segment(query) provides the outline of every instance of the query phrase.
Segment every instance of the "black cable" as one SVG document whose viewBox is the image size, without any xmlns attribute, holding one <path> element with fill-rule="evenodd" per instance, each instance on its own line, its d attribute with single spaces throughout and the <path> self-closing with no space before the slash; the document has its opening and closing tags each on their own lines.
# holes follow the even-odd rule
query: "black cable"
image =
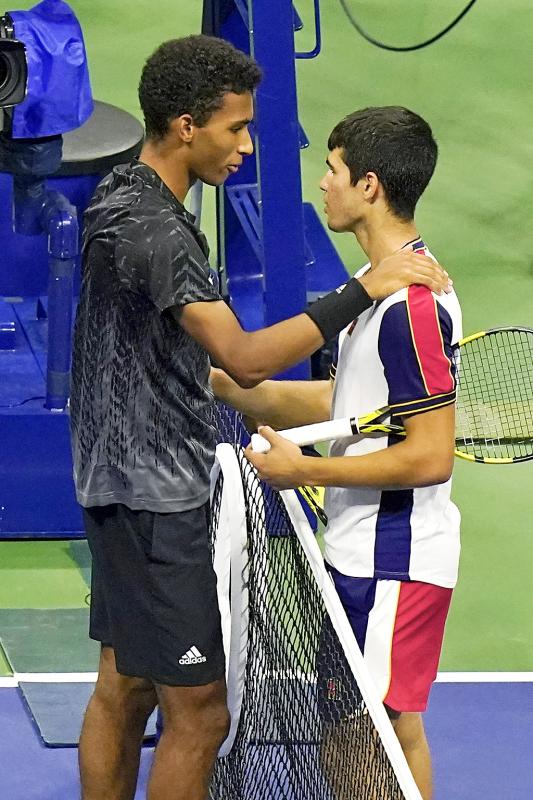
<svg viewBox="0 0 533 800">
<path fill-rule="evenodd" d="M 355 19 L 347 4 L 346 0 L 339 0 L 340 4 L 352 26 L 357 30 L 360 35 L 370 43 L 382 49 L 395 52 L 406 52 L 418 50 L 424 48 L 440 39 L 459 23 L 472 7 L 477 0 L 471 0 L 455 19 L 445 28 L 437 34 L 424 42 L 410 46 L 398 46 L 388 45 L 375 39 L 367 33 Z"/>
<path fill-rule="evenodd" d="M 29 402 L 37 400 L 43 400 L 47 399 L 43 396 L 36 396 L 34 397 L 30 397 L 22 401 L 13 404 L 1 405 L 0 404 L 0 408 L 7 409 L 19 407 Z"/>
</svg>

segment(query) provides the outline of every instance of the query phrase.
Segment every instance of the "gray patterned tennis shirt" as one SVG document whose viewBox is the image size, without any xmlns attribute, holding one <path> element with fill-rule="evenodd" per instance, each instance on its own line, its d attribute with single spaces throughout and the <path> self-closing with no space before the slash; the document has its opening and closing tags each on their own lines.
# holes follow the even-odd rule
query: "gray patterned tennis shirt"
<svg viewBox="0 0 533 800">
<path fill-rule="evenodd" d="M 82 286 L 75 327 L 71 387 L 71 426 L 76 492 L 81 505 L 87 507 L 121 503 L 136 511 L 173 512 L 196 508 L 209 497 L 209 474 L 214 455 L 215 437 L 213 397 L 208 384 L 210 363 L 207 352 L 165 313 L 168 309 L 199 301 L 221 300 L 209 269 L 207 240 L 194 224 L 193 218 L 150 167 L 137 161 L 116 168 L 98 187 L 85 216 Z"/>
</svg>

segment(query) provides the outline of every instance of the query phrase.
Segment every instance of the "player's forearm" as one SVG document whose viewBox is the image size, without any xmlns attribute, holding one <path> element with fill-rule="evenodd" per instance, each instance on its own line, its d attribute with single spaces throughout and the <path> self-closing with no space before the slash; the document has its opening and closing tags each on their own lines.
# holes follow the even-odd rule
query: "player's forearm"
<svg viewBox="0 0 533 800">
<path fill-rule="evenodd" d="M 211 384 L 216 397 L 247 416 L 276 428 L 283 428 L 323 421 L 330 418 L 331 390 L 330 381 L 265 381 L 250 389 L 243 389 L 229 376 L 223 370 L 211 369 Z"/>
<path fill-rule="evenodd" d="M 319 459 L 303 456 L 301 460 L 301 483 L 326 486 L 380 488 L 386 490 L 413 488 L 434 485 L 446 482 L 450 478 L 453 465 L 453 451 L 447 449 L 437 453 L 429 447 L 415 447 L 407 440 L 383 450 L 362 456 L 345 456 Z"/>
<path fill-rule="evenodd" d="M 312 320 L 304 313 L 290 319 L 251 333 L 244 333 L 239 346 L 230 356 L 232 363 L 227 365 L 233 377 L 244 388 L 251 388 L 267 378 L 286 369 L 308 357 L 325 343 L 321 332 Z"/>
<path fill-rule="evenodd" d="M 226 319 L 224 330 L 220 327 L 214 335 L 189 319 L 190 313 L 187 307 L 183 313 L 183 321 L 188 332 L 204 344 L 216 363 L 224 368 L 242 388 L 252 388 L 262 381 L 284 370 L 307 357 L 336 335 L 355 318 L 372 304 L 372 300 L 357 279 L 350 279 L 341 290 L 332 292 L 315 302 L 303 313 L 263 329 L 252 332 L 246 332 Z"/>
</svg>

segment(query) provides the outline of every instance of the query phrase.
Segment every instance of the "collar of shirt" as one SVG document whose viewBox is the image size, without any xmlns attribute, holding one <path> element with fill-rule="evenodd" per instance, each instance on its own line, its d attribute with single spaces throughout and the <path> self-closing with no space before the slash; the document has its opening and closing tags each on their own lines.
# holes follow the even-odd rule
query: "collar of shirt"
<svg viewBox="0 0 533 800">
<path fill-rule="evenodd" d="M 137 158 L 131 162 L 130 167 L 133 173 L 138 176 L 146 183 L 159 189 L 162 195 L 172 206 L 177 214 L 184 217 L 190 225 L 195 226 L 195 218 L 176 197 L 167 186 L 153 168 L 141 162 Z"/>
<path fill-rule="evenodd" d="M 131 162 L 130 167 L 131 171 L 145 183 L 158 189 L 163 197 L 167 200 L 177 215 L 182 218 L 191 230 L 206 258 L 209 259 L 209 246 L 206 237 L 197 226 L 194 215 L 192 215 L 176 197 L 153 168 L 141 162 L 136 158 Z"/>
</svg>

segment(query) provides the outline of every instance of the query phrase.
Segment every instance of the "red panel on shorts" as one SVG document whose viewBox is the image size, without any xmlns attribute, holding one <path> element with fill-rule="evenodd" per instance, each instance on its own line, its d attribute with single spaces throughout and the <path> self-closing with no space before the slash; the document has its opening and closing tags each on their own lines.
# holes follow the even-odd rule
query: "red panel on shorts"
<svg viewBox="0 0 533 800">
<path fill-rule="evenodd" d="M 399 599 L 393 633 L 391 659 L 391 681 L 384 703 L 395 711 L 420 712 L 426 709 L 430 688 L 436 676 L 442 645 L 445 624 L 452 594 L 452 589 L 419 582 L 403 582 L 400 588 Z"/>
</svg>

